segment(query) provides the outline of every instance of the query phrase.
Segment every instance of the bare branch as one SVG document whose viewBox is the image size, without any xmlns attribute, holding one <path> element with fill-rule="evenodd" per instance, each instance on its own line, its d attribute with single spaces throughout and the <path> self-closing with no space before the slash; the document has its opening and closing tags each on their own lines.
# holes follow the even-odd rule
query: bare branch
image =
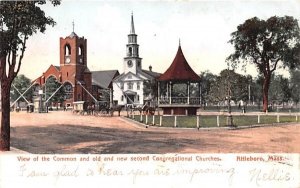
<svg viewBox="0 0 300 188">
<path fill-rule="evenodd" d="M 274 72 L 276 70 L 278 63 L 281 59 L 282 58 L 278 58 L 275 63 L 274 66 L 270 71 L 270 72 Z"/>
<path fill-rule="evenodd" d="M 25 35 L 22 43 L 22 50 L 21 55 L 18 62 L 17 69 L 14 76 L 17 76 L 18 72 L 19 72 L 22 60 L 24 56 L 24 54 L 26 47 L 27 35 Z"/>
</svg>

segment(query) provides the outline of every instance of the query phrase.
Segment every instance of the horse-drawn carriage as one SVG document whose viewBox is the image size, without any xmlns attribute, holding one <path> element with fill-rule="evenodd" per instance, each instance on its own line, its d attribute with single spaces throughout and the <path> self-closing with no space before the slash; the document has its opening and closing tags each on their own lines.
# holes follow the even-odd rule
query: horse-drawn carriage
<svg viewBox="0 0 300 188">
<path fill-rule="evenodd" d="M 76 101 L 78 102 L 73 102 L 74 107 L 73 108 L 73 113 L 79 114 L 82 115 L 86 115 L 105 116 L 112 116 L 114 111 L 118 111 L 120 117 L 120 112 L 122 108 L 122 106 L 114 106 L 110 107 L 108 102 L 106 101 L 98 101 L 95 103 L 91 103 L 84 101 Z"/>
</svg>

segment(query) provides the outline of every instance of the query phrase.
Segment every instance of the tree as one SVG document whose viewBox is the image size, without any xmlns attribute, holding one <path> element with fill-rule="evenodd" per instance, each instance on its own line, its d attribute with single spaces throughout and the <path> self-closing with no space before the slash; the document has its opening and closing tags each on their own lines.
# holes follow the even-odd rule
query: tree
<svg viewBox="0 0 300 188">
<path fill-rule="evenodd" d="M 0 150 L 7 151 L 10 149 L 10 100 L 9 100 L 11 85 L 14 79 L 19 72 L 26 47 L 26 43 L 29 37 L 38 32 L 44 32 L 47 25 L 54 26 L 56 22 L 51 18 L 46 16 L 44 12 L 40 7 L 42 5 L 46 3 L 46 0 L 41 0 L 37 1 L 0 1 L 0 68 L 0 72 L 2 111 L 1 123 L 0 146 Z M 55 6 L 60 4 L 60 0 L 48 0 Z"/>
<path fill-rule="evenodd" d="M 237 73 L 233 70 L 223 69 L 225 70 L 222 70 L 214 83 L 212 83 L 210 94 L 209 96 L 211 101 L 216 102 L 217 102 L 225 101 L 228 96 L 229 98 L 229 94 L 231 99 L 232 100 L 236 103 L 241 100 L 246 101 L 247 101 L 248 97 L 248 89 L 249 83 L 250 85 L 252 81 L 252 77 L 248 75 L 249 76 L 244 76 Z"/>
<path fill-rule="evenodd" d="M 269 90 L 269 98 L 272 102 L 272 104 L 274 104 L 276 103 L 277 105 L 282 104 L 284 105 L 285 102 L 289 102 L 287 101 L 291 98 L 291 94 L 289 84 L 289 80 L 281 75 L 272 75 L 271 80 L 272 83 Z"/>
<path fill-rule="evenodd" d="M 212 74 L 212 73 L 207 70 L 205 71 L 200 73 L 201 81 L 201 98 L 203 103 L 206 104 L 208 102 L 212 102 L 208 100 L 211 92 L 213 83 L 215 83 L 217 79 L 217 75 Z"/>
<path fill-rule="evenodd" d="M 157 91 L 158 87 L 157 83 L 155 79 L 150 79 L 152 80 L 145 80 L 143 83 L 143 87 L 144 99 L 146 99 L 155 100 L 155 99 L 157 96 Z"/>
<path fill-rule="evenodd" d="M 268 93 L 271 81 L 271 76 L 277 68 L 286 68 L 293 69 L 299 65 L 300 61 L 300 38 L 298 21 L 292 17 L 289 16 L 281 17 L 274 16 L 266 20 L 261 20 L 256 17 L 247 20 L 242 24 L 238 26 L 236 31 L 231 34 L 231 39 L 229 42 L 234 46 L 235 52 L 228 57 L 227 61 L 231 63 L 233 67 L 240 65 L 245 69 L 248 63 L 255 64 L 260 74 L 262 74 L 264 79 L 262 88 L 263 92 L 263 111 L 267 111 L 268 103 Z"/>
<path fill-rule="evenodd" d="M 290 80 L 291 95 L 291 99 L 296 103 L 296 105 L 299 103 L 300 99 L 300 70 L 294 70 L 290 72 L 291 77 Z"/>
<path fill-rule="evenodd" d="M 45 86 L 45 95 L 46 95 L 45 99 L 47 100 L 49 99 L 48 103 L 53 103 L 51 102 L 57 103 L 61 103 L 65 100 L 64 98 L 65 94 L 64 89 L 62 86 L 58 91 L 56 91 L 62 84 L 58 82 L 54 76 L 50 76 L 46 81 Z M 56 92 L 55 94 L 53 93 Z M 51 95 L 54 94 L 53 96 Z"/>
<path fill-rule="evenodd" d="M 24 75 L 22 74 L 16 77 L 12 83 L 15 86 L 11 88 L 11 91 L 10 96 L 12 101 L 13 101 L 17 100 L 20 96 L 20 92 L 22 94 L 29 88 L 31 84 L 31 80 Z M 23 95 L 25 97 L 27 101 L 31 101 L 32 99 L 33 91 L 34 90 L 30 89 Z M 22 96 L 19 100 L 20 101 L 25 101 Z"/>
</svg>

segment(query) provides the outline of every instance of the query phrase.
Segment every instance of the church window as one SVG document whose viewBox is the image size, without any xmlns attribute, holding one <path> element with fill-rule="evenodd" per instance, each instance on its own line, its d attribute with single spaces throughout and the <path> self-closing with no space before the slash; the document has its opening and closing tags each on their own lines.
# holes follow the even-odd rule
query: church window
<svg viewBox="0 0 300 188">
<path fill-rule="evenodd" d="M 128 75 L 128 79 L 132 79 L 132 75 Z"/>
<path fill-rule="evenodd" d="M 132 56 L 132 47 L 129 47 L 129 56 Z"/>
<path fill-rule="evenodd" d="M 141 100 L 140 99 L 139 95 L 137 95 L 137 101 Z"/>
<path fill-rule="evenodd" d="M 137 53 L 136 51 L 138 57 L 139 55 L 139 49 L 138 48 L 136 49 Z"/>
<path fill-rule="evenodd" d="M 69 99 L 73 97 L 73 86 L 68 82 L 67 81 L 64 85 L 64 87 L 65 99 Z M 78 100 L 80 97 L 79 95 Z"/>
<path fill-rule="evenodd" d="M 121 99 L 122 102 L 124 100 L 124 96 L 122 94 Z"/>
<path fill-rule="evenodd" d="M 67 56 L 71 55 L 71 46 L 68 44 L 66 44 L 65 47 L 65 55 Z"/>
<path fill-rule="evenodd" d="M 120 86 L 123 91 L 124 87 L 124 83 L 119 84 L 122 86 Z"/>
<path fill-rule="evenodd" d="M 83 55 L 83 46 L 81 44 L 78 49 L 78 54 L 79 56 Z"/>
<path fill-rule="evenodd" d="M 132 82 L 128 82 L 127 87 L 128 85 L 128 89 L 133 89 L 133 83 Z"/>
<path fill-rule="evenodd" d="M 137 90 L 140 90 L 140 82 L 137 82 Z"/>
</svg>

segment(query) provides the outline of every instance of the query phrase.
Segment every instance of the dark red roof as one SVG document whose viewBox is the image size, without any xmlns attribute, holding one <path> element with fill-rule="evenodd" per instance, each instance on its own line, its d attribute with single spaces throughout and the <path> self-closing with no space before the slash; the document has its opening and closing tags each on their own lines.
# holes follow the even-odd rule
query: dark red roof
<svg viewBox="0 0 300 188">
<path fill-rule="evenodd" d="M 188 81 L 199 81 L 200 79 L 200 78 L 192 69 L 189 65 L 185 58 L 181 48 L 181 46 L 179 46 L 176 56 L 173 61 L 170 67 L 166 70 L 164 74 L 163 74 L 157 79 L 160 81 L 181 81 L 179 80 Z"/>
</svg>

